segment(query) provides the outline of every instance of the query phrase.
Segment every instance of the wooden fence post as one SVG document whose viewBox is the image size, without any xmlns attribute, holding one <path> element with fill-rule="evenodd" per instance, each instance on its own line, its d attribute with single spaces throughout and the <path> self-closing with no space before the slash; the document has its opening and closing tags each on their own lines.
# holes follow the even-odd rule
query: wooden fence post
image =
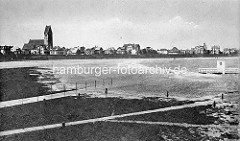
<svg viewBox="0 0 240 141">
<path fill-rule="evenodd" d="M 107 97 L 108 92 L 108 88 L 105 88 L 105 93 Z"/>
<path fill-rule="evenodd" d="M 65 84 L 63 84 L 64 96 L 65 98 L 65 93 L 66 89 Z"/>
<path fill-rule="evenodd" d="M 213 108 L 217 107 L 216 106 L 216 102 L 214 100 L 213 104 Z"/>
<path fill-rule="evenodd" d="M 76 96 L 77 94 L 77 89 L 78 91 L 77 82 L 76 84 Z"/>
</svg>

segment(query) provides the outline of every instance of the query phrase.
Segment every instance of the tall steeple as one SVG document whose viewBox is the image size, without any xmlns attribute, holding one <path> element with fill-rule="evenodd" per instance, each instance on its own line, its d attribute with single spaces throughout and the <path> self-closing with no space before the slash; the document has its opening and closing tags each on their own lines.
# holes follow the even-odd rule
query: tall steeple
<svg viewBox="0 0 240 141">
<path fill-rule="evenodd" d="M 51 27 L 51 25 L 47 26 L 47 24 L 44 31 L 44 43 L 49 51 L 50 50 L 53 48 L 53 33 Z"/>
</svg>

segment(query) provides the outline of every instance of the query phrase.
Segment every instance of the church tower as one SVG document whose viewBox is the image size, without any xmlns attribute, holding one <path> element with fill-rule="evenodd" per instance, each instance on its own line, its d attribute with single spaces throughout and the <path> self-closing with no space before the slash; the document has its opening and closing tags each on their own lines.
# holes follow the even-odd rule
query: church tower
<svg viewBox="0 0 240 141">
<path fill-rule="evenodd" d="M 47 24 L 44 31 L 44 45 L 46 45 L 47 49 L 47 50 L 51 50 L 53 47 L 53 33 L 51 27 L 51 25 L 47 26 Z"/>
</svg>

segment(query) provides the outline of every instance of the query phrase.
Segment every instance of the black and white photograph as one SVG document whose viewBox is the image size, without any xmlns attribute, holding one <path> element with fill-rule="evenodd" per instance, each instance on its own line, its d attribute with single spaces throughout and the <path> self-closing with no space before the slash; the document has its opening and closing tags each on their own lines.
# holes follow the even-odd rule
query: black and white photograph
<svg viewBox="0 0 240 141">
<path fill-rule="evenodd" d="M 240 0 L 0 0 L 0 141 L 240 141 L 240 135 Z"/>
</svg>

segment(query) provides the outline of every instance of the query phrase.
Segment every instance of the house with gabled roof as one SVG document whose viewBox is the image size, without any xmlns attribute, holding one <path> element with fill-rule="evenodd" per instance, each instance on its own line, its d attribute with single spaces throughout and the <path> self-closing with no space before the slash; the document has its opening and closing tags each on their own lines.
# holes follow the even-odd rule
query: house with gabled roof
<svg viewBox="0 0 240 141">
<path fill-rule="evenodd" d="M 203 43 L 203 46 L 200 45 L 195 47 L 194 50 L 194 54 L 206 54 L 208 52 L 207 49 L 206 43 Z"/>
<path fill-rule="evenodd" d="M 66 55 L 66 52 L 65 47 L 56 46 L 54 47 L 53 48 L 50 52 L 51 55 Z"/>
<path fill-rule="evenodd" d="M 140 45 L 138 44 L 134 44 L 128 43 L 130 44 L 124 44 L 123 46 L 125 49 L 127 54 L 130 54 L 135 55 L 140 53 Z"/>
<path fill-rule="evenodd" d="M 211 47 L 211 54 L 220 54 L 221 50 L 220 52 L 220 46 L 216 45 L 215 45 Z"/>
<path fill-rule="evenodd" d="M 96 54 L 100 55 L 104 53 L 104 51 L 102 47 L 95 47 L 94 54 Z"/>
<path fill-rule="evenodd" d="M 111 47 L 107 49 L 104 51 L 104 54 L 111 55 L 111 54 L 115 54 L 116 52 L 116 51 L 114 47 Z"/>
<path fill-rule="evenodd" d="M 77 52 L 81 49 L 78 47 L 75 47 L 71 48 L 67 51 L 67 55 L 77 55 Z"/>
<path fill-rule="evenodd" d="M 94 54 L 94 50 L 96 49 L 92 48 L 87 48 L 89 49 L 85 49 L 85 54 L 88 55 L 93 55 Z"/>
<path fill-rule="evenodd" d="M 6 46 L 0 46 L 0 54 L 7 55 L 11 54 L 12 52 L 12 50 L 13 46 L 9 46 L 5 45 Z"/>
<path fill-rule="evenodd" d="M 79 49 L 79 50 L 77 54 L 80 55 L 85 55 L 85 47 L 83 46 L 82 45 Z"/>
<path fill-rule="evenodd" d="M 45 52 L 46 48 L 44 44 L 44 40 L 42 39 L 30 39 L 29 42 L 24 44 L 22 49 L 24 54 L 36 54 L 34 55 L 41 54 L 45 54 Z"/>
<path fill-rule="evenodd" d="M 168 54 L 180 54 L 180 50 L 176 47 L 174 47 L 170 50 L 169 50 Z"/>
<path fill-rule="evenodd" d="M 125 47 L 118 47 L 117 51 L 116 49 L 116 54 L 122 54 L 120 55 L 126 54 L 126 50 Z"/>
<path fill-rule="evenodd" d="M 166 49 L 158 49 L 157 52 L 159 54 L 168 54 L 168 50 Z"/>
</svg>

